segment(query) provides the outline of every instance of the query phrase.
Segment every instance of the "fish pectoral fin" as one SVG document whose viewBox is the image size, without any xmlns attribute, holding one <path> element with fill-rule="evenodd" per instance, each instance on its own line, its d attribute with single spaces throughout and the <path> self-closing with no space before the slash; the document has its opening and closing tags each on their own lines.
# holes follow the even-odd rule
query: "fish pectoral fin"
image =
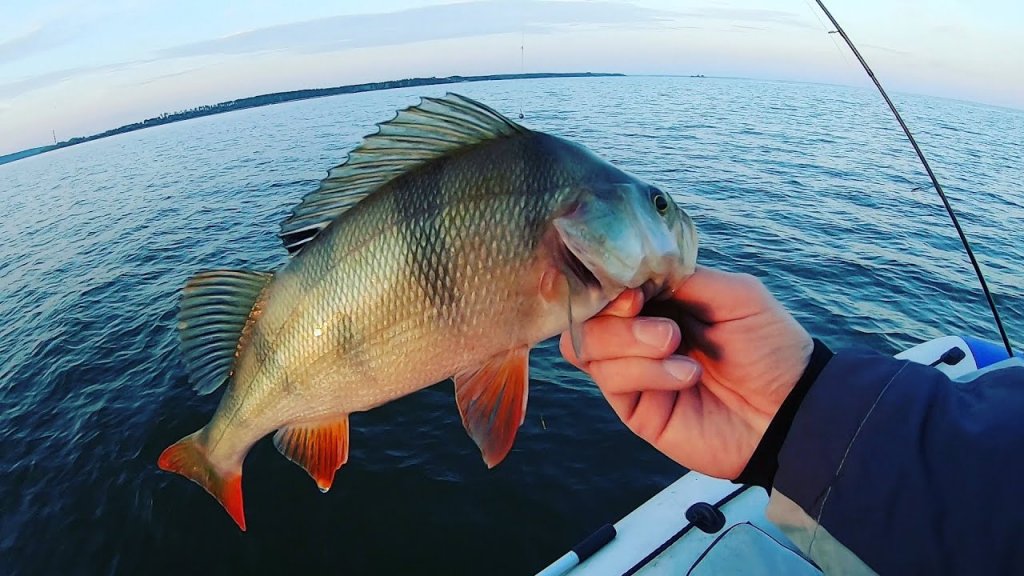
<svg viewBox="0 0 1024 576">
<path fill-rule="evenodd" d="M 209 458 L 205 447 L 201 441 L 202 430 L 186 437 L 164 450 L 157 461 L 160 469 L 179 474 L 200 485 L 222 505 L 242 531 L 246 530 L 241 484 L 241 467 L 226 473 L 219 469 Z"/>
<path fill-rule="evenodd" d="M 263 290 L 274 276 L 270 273 L 239 270 L 216 270 L 198 273 L 190 279 L 182 290 L 178 320 L 179 338 L 190 381 L 198 394 L 207 394 L 215 390 L 230 376 L 237 353 L 247 342 L 250 327 L 261 311 Z"/>
<path fill-rule="evenodd" d="M 273 441 L 275 446 L 281 454 L 304 469 L 314 480 L 321 492 L 326 492 L 331 488 L 336 471 L 347 462 L 349 449 L 349 419 L 347 414 L 327 420 L 292 425 L 280 429 L 274 434 Z"/>
<path fill-rule="evenodd" d="M 492 468 L 502 461 L 511 449 L 518 427 L 524 422 L 528 393 L 528 367 L 529 347 L 523 346 L 494 356 L 479 368 L 458 373 L 454 376 L 456 399 L 462 421 L 469 435 L 480 449 L 487 467 Z"/>
</svg>

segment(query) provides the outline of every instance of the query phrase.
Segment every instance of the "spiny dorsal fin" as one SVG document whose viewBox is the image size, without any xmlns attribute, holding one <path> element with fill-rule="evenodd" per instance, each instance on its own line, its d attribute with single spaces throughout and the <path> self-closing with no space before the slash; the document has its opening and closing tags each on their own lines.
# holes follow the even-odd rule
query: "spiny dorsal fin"
<svg viewBox="0 0 1024 576">
<path fill-rule="evenodd" d="M 331 169 L 317 190 L 307 195 L 282 224 L 279 235 L 290 255 L 295 254 L 333 220 L 378 188 L 403 173 L 459 149 L 485 141 L 525 133 L 529 131 L 489 107 L 458 94 L 448 93 L 444 98 L 422 98 L 419 104 L 399 111 L 394 118 L 378 125 L 378 132 L 367 136 L 348 156 L 345 162 Z"/>
<path fill-rule="evenodd" d="M 218 388 L 230 375 L 243 332 L 259 314 L 259 296 L 272 277 L 271 273 L 236 270 L 217 270 L 202 272 L 192 277 L 183 288 L 178 319 L 179 337 L 190 381 L 198 394 L 207 394 Z"/>
</svg>

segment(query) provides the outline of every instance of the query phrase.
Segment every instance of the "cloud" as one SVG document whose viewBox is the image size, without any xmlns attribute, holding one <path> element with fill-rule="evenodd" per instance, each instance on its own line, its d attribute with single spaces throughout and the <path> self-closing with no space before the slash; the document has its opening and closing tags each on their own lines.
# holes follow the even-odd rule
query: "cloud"
<svg viewBox="0 0 1024 576">
<path fill-rule="evenodd" d="M 189 75 L 204 69 L 204 66 L 195 66 L 171 72 L 152 76 L 140 82 L 139 85 L 144 85 L 162 81 L 168 79 Z"/>
<path fill-rule="evenodd" d="M 51 86 L 76 78 L 89 75 L 120 71 L 136 66 L 146 64 L 155 60 L 136 60 L 105 65 L 62 69 L 24 78 L 11 82 L 0 84 L 0 99 L 6 99 L 16 97 L 35 90 Z"/>
<path fill-rule="evenodd" d="M 815 28 L 809 20 L 793 12 L 775 10 L 717 7 L 703 7 L 686 11 L 659 10 L 616 1 L 544 0 L 498 1 L 475 1 L 415 8 L 387 13 L 344 15 L 257 29 L 219 38 L 181 45 L 157 52 L 160 57 L 180 57 L 204 55 L 235 55 L 272 51 L 321 52 L 497 34 L 543 34 L 559 30 L 609 25 L 619 30 L 658 27 L 678 27 L 671 24 L 683 21 L 692 26 L 717 21 L 780 25 L 786 27 Z"/>
<path fill-rule="evenodd" d="M 745 22 L 765 24 L 778 24 L 790 27 L 817 29 L 811 20 L 796 13 L 778 10 L 718 7 L 700 7 L 702 8 L 687 11 L 673 13 L 677 17 L 681 17 L 705 20 L 719 20 L 733 22 Z"/>
<path fill-rule="evenodd" d="M 533 34 L 548 32 L 559 28 L 589 26 L 614 26 L 619 29 L 641 26 L 658 26 L 675 17 L 675 13 L 616 2 L 536 1 L 501 2 L 476 1 L 409 9 L 390 13 L 344 15 L 253 30 L 225 37 L 182 45 L 157 52 L 161 57 L 181 57 L 205 55 L 234 55 L 271 51 L 326 52 L 348 49 L 412 43 L 477 36 L 526 32 Z"/>
<path fill-rule="evenodd" d="M 0 85 L 0 99 L 11 98 L 79 77 L 116 71 L 125 68 L 159 62 L 177 62 L 198 57 L 220 58 L 273 52 L 297 54 L 331 53 L 347 50 L 505 34 L 542 35 L 574 30 L 609 28 L 624 30 L 699 28 L 727 22 L 739 27 L 745 23 L 760 29 L 766 27 L 810 27 L 810 23 L 793 13 L 775 10 L 715 7 L 692 8 L 683 12 L 649 8 L 613 0 L 588 1 L 576 0 L 473 0 L 466 2 L 420 7 L 385 13 L 343 15 L 256 29 L 224 37 L 178 45 L 143 55 L 142 59 L 49 71 Z M 0 61 L 23 58 L 66 42 L 82 29 L 67 23 L 54 22 L 0 44 Z M 155 67 L 151 81 L 166 77 L 167 65 Z M 186 75 L 187 71 L 172 65 L 174 75 Z"/>
<path fill-rule="evenodd" d="M 620 29 L 660 26 L 672 20 L 673 13 L 612 1 L 600 2 L 528 0 L 519 2 L 475 0 L 456 4 L 437 5 L 388 13 L 348 15 L 262 28 L 225 37 L 181 45 L 157 51 L 142 59 L 54 70 L 0 84 L 0 99 L 8 99 L 76 78 L 159 62 L 181 61 L 205 56 L 216 57 L 247 55 L 269 52 L 308 54 L 501 34 L 542 34 L 557 30 L 594 26 L 613 26 Z M 66 42 L 75 32 L 68 26 L 57 23 L 40 27 L 24 35 L 0 44 L 0 61 L 24 58 Z M 151 81 L 166 77 L 166 66 L 157 66 Z M 175 70 L 170 75 L 185 75 L 188 70 Z"/>
<path fill-rule="evenodd" d="M 0 99 L 9 98 L 40 88 L 61 82 L 81 73 L 84 69 L 64 69 L 33 76 L 4 84 L 0 84 Z"/>
<path fill-rule="evenodd" d="M 758 26 L 735 24 L 730 25 L 733 29 L 740 30 L 764 31 L 767 29 L 762 26 Z"/>
<path fill-rule="evenodd" d="M 81 34 L 82 29 L 79 24 L 57 20 L 35 27 L 19 36 L 6 40 L 0 41 L 0 64 L 7 64 L 39 54 L 69 43 Z"/>
<path fill-rule="evenodd" d="M 902 56 L 913 56 L 910 52 L 904 50 L 900 50 L 879 45 L 867 43 L 857 45 L 863 47 L 870 48 L 874 50 L 880 51 L 895 55 Z"/>
<path fill-rule="evenodd" d="M 0 63 L 12 62 L 49 49 L 53 47 L 53 45 L 48 37 L 49 35 L 44 27 L 38 27 L 22 35 L 6 41 L 0 42 Z"/>
</svg>

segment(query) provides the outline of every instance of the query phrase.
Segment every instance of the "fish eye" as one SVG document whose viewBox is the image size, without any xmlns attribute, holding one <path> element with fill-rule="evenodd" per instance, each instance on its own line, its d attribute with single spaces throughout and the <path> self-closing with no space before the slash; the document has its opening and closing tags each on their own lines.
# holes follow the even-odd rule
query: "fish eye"
<svg viewBox="0 0 1024 576">
<path fill-rule="evenodd" d="M 655 208 L 659 214 L 663 215 L 667 213 L 669 208 L 669 202 L 664 192 L 661 191 L 655 188 L 652 188 L 651 200 Z"/>
</svg>

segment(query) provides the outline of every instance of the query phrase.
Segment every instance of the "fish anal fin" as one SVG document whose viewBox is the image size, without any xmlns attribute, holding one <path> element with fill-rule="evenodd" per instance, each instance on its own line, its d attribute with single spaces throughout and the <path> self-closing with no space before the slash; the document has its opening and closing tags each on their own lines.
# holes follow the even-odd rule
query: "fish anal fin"
<svg viewBox="0 0 1024 576">
<path fill-rule="evenodd" d="M 208 459 L 206 451 L 200 440 L 200 432 L 196 432 L 180 440 L 163 451 L 158 460 L 158 466 L 163 470 L 179 474 L 200 485 L 221 504 L 242 531 L 246 531 L 241 481 L 242 476 L 240 465 L 237 471 L 222 472 Z"/>
<path fill-rule="evenodd" d="M 213 270 L 199 273 L 189 279 L 182 291 L 178 317 L 179 339 L 190 382 L 199 394 L 207 394 L 215 390 L 230 376 L 237 353 L 246 343 L 255 322 L 262 310 L 263 291 L 273 277 L 271 273 L 240 270 Z"/>
<path fill-rule="evenodd" d="M 460 372 L 454 376 L 456 400 L 463 424 L 469 435 L 481 450 L 482 456 L 488 467 L 492 468 L 502 461 L 511 449 L 518 429 L 524 420 L 528 394 L 528 369 L 529 347 L 523 346 L 494 356 L 477 369 Z"/>
<path fill-rule="evenodd" d="M 314 480 L 321 492 L 326 492 L 331 488 L 336 471 L 347 462 L 349 449 L 349 420 L 347 414 L 327 420 L 296 424 L 279 429 L 275 434 L 273 440 L 275 446 L 281 454 L 304 469 Z"/>
</svg>

